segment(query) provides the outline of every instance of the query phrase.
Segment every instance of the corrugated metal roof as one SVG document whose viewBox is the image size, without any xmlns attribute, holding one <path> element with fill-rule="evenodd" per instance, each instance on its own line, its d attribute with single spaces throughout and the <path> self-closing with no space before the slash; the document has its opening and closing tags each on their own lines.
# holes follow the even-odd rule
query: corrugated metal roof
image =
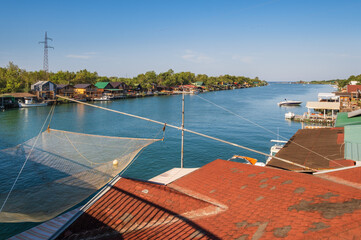
<svg viewBox="0 0 361 240">
<path fill-rule="evenodd" d="M 348 118 L 359 116 L 361 115 L 361 109 L 357 110 L 356 110 L 348 113 Z"/>
<path fill-rule="evenodd" d="M 98 82 L 94 85 L 98 88 L 101 89 L 103 89 L 109 85 L 109 82 Z"/>
<path fill-rule="evenodd" d="M 315 176 L 266 167 L 262 167 L 221 160 L 216 160 L 166 186 L 162 185 L 122 178 L 107 192 L 66 229 L 57 239 L 89 239 L 236 239 L 273 239 L 277 238 L 298 239 L 357 239 L 361 237 L 361 193 L 360 189 L 326 180 Z"/>
<path fill-rule="evenodd" d="M 346 112 L 341 112 L 343 113 L 338 113 L 337 116 L 335 124 L 335 127 L 343 127 L 349 125 L 360 125 L 361 123 L 361 116 L 354 117 L 350 118 L 348 117 L 348 113 Z"/>
<path fill-rule="evenodd" d="M 123 83 L 119 82 L 110 82 L 110 83 L 112 87 L 113 88 L 117 88 Z"/>
<path fill-rule="evenodd" d="M 73 87 L 83 89 L 84 87 L 84 89 L 90 86 L 95 86 L 92 84 L 77 84 Z"/>
<path fill-rule="evenodd" d="M 306 107 L 306 108 L 317 109 L 335 110 L 339 110 L 340 108 L 340 102 L 307 102 Z"/>
<path fill-rule="evenodd" d="M 345 92 L 335 92 L 336 97 L 337 96 L 350 97 L 351 97 L 351 93 Z"/>
<path fill-rule="evenodd" d="M 361 161 L 361 125 L 352 125 L 348 126 L 345 126 L 345 157 L 346 159 L 350 159 L 356 161 Z"/>
<path fill-rule="evenodd" d="M 315 169 L 330 169 L 344 166 L 346 162 L 337 162 L 344 159 L 343 136 L 343 128 L 320 128 L 318 129 L 302 129 L 297 131 L 288 142 L 275 156 L 281 158 Z M 295 171 L 302 170 L 301 168 L 276 159 L 271 159 L 271 161 L 266 165 Z"/>
</svg>

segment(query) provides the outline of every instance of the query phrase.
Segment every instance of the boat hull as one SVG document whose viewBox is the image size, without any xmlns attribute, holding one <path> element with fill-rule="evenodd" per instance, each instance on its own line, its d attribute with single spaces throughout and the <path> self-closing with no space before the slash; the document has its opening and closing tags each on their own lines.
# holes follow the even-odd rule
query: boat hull
<svg viewBox="0 0 361 240">
<path fill-rule="evenodd" d="M 19 107 L 22 108 L 38 107 L 46 106 L 49 104 L 47 103 L 35 103 L 31 104 L 19 103 Z"/>
<path fill-rule="evenodd" d="M 286 101 L 282 102 L 280 102 L 279 101 L 278 106 L 297 106 L 301 104 L 303 102 L 299 101 Z"/>
</svg>

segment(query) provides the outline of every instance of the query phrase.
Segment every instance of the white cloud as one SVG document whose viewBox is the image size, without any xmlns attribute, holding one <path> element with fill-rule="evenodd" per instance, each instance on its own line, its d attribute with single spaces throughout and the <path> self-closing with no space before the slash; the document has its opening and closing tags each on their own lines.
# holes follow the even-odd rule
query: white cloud
<svg viewBox="0 0 361 240">
<path fill-rule="evenodd" d="M 186 52 L 183 56 L 182 54 L 182 59 L 195 63 L 210 63 L 214 61 L 214 59 L 205 55 L 201 53 L 195 52 L 191 50 L 186 50 Z"/>
</svg>

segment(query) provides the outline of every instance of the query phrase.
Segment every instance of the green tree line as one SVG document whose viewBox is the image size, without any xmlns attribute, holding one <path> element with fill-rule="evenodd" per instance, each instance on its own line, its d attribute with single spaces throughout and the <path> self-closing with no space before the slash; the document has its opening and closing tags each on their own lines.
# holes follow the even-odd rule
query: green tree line
<svg viewBox="0 0 361 240">
<path fill-rule="evenodd" d="M 165 86 L 169 87 L 173 86 L 190 84 L 199 81 L 203 82 L 207 86 L 215 86 L 221 84 L 231 84 L 235 83 L 242 84 L 248 84 L 251 86 L 258 86 L 267 85 L 266 81 L 259 80 L 258 77 L 254 78 L 254 79 L 242 76 L 223 75 L 218 77 L 208 76 L 205 74 L 196 74 L 189 72 L 183 72 L 175 73 L 172 69 L 158 74 L 154 71 L 149 71 L 132 78 L 113 77 L 99 76 L 97 72 L 90 72 L 86 69 L 75 72 L 62 71 L 46 73 L 45 71 L 28 71 L 21 69 L 16 65 L 11 62 L 10 61 L 7 67 L 0 67 L 0 93 L 21 92 L 29 92 L 31 85 L 39 81 L 43 81 L 48 80 L 56 84 L 72 84 L 89 83 L 94 84 L 97 82 L 124 82 L 128 85 L 133 86 L 140 84 L 143 88 L 150 89 L 155 84 L 159 86 Z"/>
<path fill-rule="evenodd" d="M 338 79 L 332 80 L 314 81 L 309 82 L 312 84 L 331 84 L 338 85 L 338 87 L 342 88 L 346 86 L 347 85 L 349 85 L 351 81 L 355 81 L 359 83 L 357 84 L 361 84 L 361 74 L 359 75 L 352 75 L 347 79 Z"/>
</svg>

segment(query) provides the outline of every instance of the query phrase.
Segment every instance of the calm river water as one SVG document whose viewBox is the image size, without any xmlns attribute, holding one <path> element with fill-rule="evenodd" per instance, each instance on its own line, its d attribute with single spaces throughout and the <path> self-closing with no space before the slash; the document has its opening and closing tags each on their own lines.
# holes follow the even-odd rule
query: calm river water
<svg viewBox="0 0 361 240">
<path fill-rule="evenodd" d="M 277 135 L 269 132 L 279 133 L 282 137 L 289 138 L 301 127 L 301 123 L 291 122 L 284 119 L 284 114 L 289 111 L 299 114 L 306 112 L 305 105 L 307 101 L 317 101 L 317 94 L 321 92 L 330 92 L 334 89 L 328 85 L 277 84 L 272 83 L 268 86 L 255 88 L 203 93 L 199 95 L 185 95 L 185 128 L 209 135 L 267 153 L 272 145 L 270 139 L 277 139 Z M 65 104 L 56 106 L 54 117 L 51 124 L 52 128 L 70 131 L 102 135 L 129 137 L 161 138 L 163 126 L 118 114 L 78 104 Z M 181 131 L 167 127 L 164 142 L 157 142 L 147 147 L 138 158 L 123 175 L 129 177 L 146 180 L 174 167 L 180 167 Z M 37 135 L 51 107 L 39 107 L 28 109 L 17 109 L 0 112 L 0 149 L 11 147 L 21 143 Z M 167 96 L 119 100 L 108 102 L 96 103 L 97 105 L 149 118 L 177 126 L 181 126 L 181 95 Z M 199 167 L 216 159 L 227 159 L 236 154 L 250 156 L 264 162 L 266 157 L 241 149 L 185 132 L 184 153 L 184 167 Z M 0 224 L 0 239 L 10 236 L 35 224 Z M 300 107 L 278 107 L 277 103 L 285 99 L 304 101 Z M 238 117 L 202 99 L 206 99 L 238 115 Z"/>
</svg>

